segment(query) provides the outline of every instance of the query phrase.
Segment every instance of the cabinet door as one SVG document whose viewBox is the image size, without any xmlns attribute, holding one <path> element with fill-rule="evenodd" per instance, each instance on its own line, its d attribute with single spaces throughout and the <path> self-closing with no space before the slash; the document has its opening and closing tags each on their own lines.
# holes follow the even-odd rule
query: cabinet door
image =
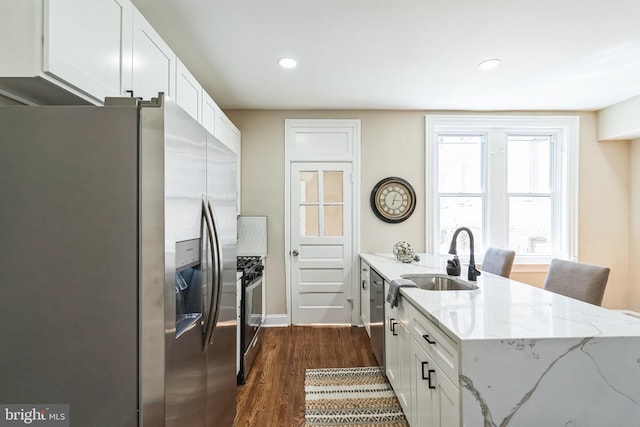
<svg viewBox="0 0 640 427">
<path fill-rule="evenodd" d="M 411 403 L 411 357 L 412 353 L 411 348 L 411 338 L 408 331 L 404 325 L 401 320 L 396 327 L 397 333 L 397 347 L 398 361 L 399 387 L 396 391 L 397 396 L 407 419 L 411 418 L 412 409 L 413 405 Z"/>
<path fill-rule="evenodd" d="M 202 87 L 178 57 L 177 61 L 176 76 L 176 103 L 195 119 L 199 122 L 201 121 L 202 91 L 203 93 Z"/>
<path fill-rule="evenodd" d="M 231 139 L 230 144 L 232 148 L 235 152 L 237 156 L 237 188 L 237 212 L 239 216 L 241 209 L 241 168 L 242 163 L 241 148 L 241 132 L 234 126 L 232 126 L 231 133 Z"/>
<path fill-rule="evenodd" d="M 202 91 L 202 124 L 209 133 L 215 136 L 216 117 L 218 113 L 219 108 L 213 99 L 209 95 L 206 91 Z"/>
<path fill-rule="evenodd" d="M 367 263 L 361 260 L 361 269 L 360 273 L 361 277 L 360 284 L 360 298 L 361 320 L 369 336 L 371 335 L 370 330 L 370 290 L 369 271 L 369 267 Z"/>
<path fill-rule="evenodd" d="M 435 379 L 432 372 L 432 384 L 435 383 L 435 388 L 438 421 L 435 425 L 444 427 L 453 426 L 460 426 L 460 404 L 459 389 L 451 382 L 440 368 L 436 365 Z"/>
<path fill-rule="evenodd" d="M 230 134 L 230 129 L 231 125 L 229 120 L 224 113 L 220 110 L 216 117 L 216 131 L 215 136 L 226 145 L 228 145 Z"/>
<path fill-rule="evenodd" d="M 387 377 L 397 394 L 400 387 L 400 375 L 399 370 L 397 330 L 399 322 L 396 309 L 392 309 L 388 304 L 385 304 L 384 345 L 385 352 L 384 355 L 385 365 Z"/>
<path fill-rule="evenodd" d="M 416 426 L 426 426 L 455 427 L 460 426 L 460 403 L 459 390 L 447 377 L 442 370 L 419 344 L 412 337 L 412 361 L 411 380 L 412 407 L 413 411 L 410 423 Z"/>
<path fill-rule="evenodd" d="M 159 92 L 163 92 L 167 97 L 175 98 L 175 80 L 176 56 L 169 47 L 148 22 L 138 11 L 134 9 L 133 30 L 133 67 L 132 88 L 135 97 L 140 97 L 146 100 L 157 96 Z"/>
<path fill-rule="evenodd" d="M 133 7 L 129 0 L 45 0 L 43 70 L 101 101 L 107 96 L 121 96 L 131 86 L 131 34 Z"/>
<path fill-rule="evenodd" d="M 411 377 L 412 406 L 413 408 L 412 417 L 409 421 L 412 426 L 431 426 L 435 427 L 441 425 L 436 423 L 438 419 L 437 414 L 436 396 L 433 381 L 430 376 L 435 373 L 435 364 L 426 352 L 412 339 L 412 350 Z"/>
</svg>

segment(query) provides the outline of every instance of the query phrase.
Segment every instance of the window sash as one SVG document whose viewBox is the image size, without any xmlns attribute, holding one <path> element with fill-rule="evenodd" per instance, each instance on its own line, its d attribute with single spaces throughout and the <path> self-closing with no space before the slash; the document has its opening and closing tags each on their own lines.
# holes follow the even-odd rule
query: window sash
<svg viewBox="0 0 640 427">
<path fill-rule="evenodd" d="M 426 247 L 428 252 L 439 254 L 441 247 L 448 246 L 448 242 L 440 242 L 440 197 L 482 197 L 483 215 L 482 222 L 484 241 L 476 244 L 479 248 L 490 246 L 509 247 L 509 202 L 516 197 L 543 197 L 549 199 L 551 208 L 550 253 L 542 255 L 518 253 L 517 263 L 547 263 L 553 256 L 577 260 L 577 163 L 578 117 L 555 116 L 426 116 L 426 164 L 431 172 L 426 174 L 426 194 L 427 224 Z M 438 180 L 439 174 L 438 165 L 439 141 L 440 135 L 483 135 L 481 162 L 482 174 L 482 192 L 468 192 L 462 193 L 440 192 Z M 548 192 L 507 192 L 508 154 L 508 137 L 538 136 L 551 138 L 549 171 L 551 184 Z"/>
</svg>

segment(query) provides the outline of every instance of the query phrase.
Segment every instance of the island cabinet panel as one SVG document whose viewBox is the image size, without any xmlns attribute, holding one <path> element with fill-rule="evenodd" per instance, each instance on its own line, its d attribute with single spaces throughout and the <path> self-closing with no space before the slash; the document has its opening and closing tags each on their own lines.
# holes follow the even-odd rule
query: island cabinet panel
<svg viewBox="0 0 640 427">
<path fill-rule="evenodd" d="M 412 336 L 411 341 L 412 356 L 411 375 L 411 402 L 413 407 L 412 418 L 407 417 L 411 426 L 460 426 L 460 394 L 459 389 L 444 373 L 421 344 L 420 345 Z"/>
<path fill-rule="evenodd" d="M 578 425 L 584 427 L 620 426 L 639 426 L 640 413 L 640 320 L 630 316 L 484 272 L 472 291 L 431 291 L 403 286 L 397 309 L 385 305 L 388 342 L 385 355 L 389 360 L 387 373 L 412 427 L 446 427 L 504 426 L 515 427 Z M 362 254 L 361 258 L 388 282 L 408 274 L 419 275 L 443 274 L 441 258 L 427 254 L 419 254 L 420 261 L 406 264 L 400 262 L 391 254 Z M 409 380 L 404 379 L 402 368 L 406 362 L 410 368 Z"/>
<path fill-rule="evenodd" d="M 409 329 L 412 336 L 425 350 L 450 380 L 457 383 L 459 372 L 459 352 L 458 345 L 439 328 L 430 321 L 412 305 L 407 303 L 407 309 L 409 321 Z"/>
<path fill-rule="evenodd" d="M 387 376 L 394 390 L 407 419 L 409 420 L 413 415 L 414 408 L 411 401 L 412 390 L 411 385 L 411 359 L 412 355 L 411 346 L 411 336 L 407 328 L 408 322 L 408 312 L 406 304 L 400 299 L 397 306 L 393 307 L 387 302 L 384 303 L 385 319 L 385 359 Z M 388 290 L 389 283 L 385 281 L 385 295 Z"/>
<path fill-rule="evenodd" d="M 392 308 L 386 303 L 385 310 L 384 347 L 384 356 L 386 372 L 387 377 L 404 409 L 406 405 L 406 401 L 403 397 L 402 377 L 401 373 L 402 361 L 402 341 L 405 335 L 401 335 L 400 329 L 403 327 L 399 318 L 400 315 L 398 307 Z"/>
<path fill-rule="evenodd" d="M 405 298 L 401 297 L 401 304 L 405 307 L 406 315 L 408 320 L 410 337 L 405 344 L 406 350 L 409 354 L 409 396 L 411 409 L 405 413 L 411 426 L 438 426 L 447 427 L 460 425 L 460 391 L 458 386 L 459 358 L 458 345 L 412 305 Z"/>
</svg>

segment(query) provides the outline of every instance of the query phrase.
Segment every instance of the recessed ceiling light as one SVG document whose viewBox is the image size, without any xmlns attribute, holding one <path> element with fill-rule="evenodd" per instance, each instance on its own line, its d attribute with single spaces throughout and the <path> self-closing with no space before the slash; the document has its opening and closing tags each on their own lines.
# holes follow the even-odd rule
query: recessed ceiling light
<svg viewBox="0 0 640 427">
<path fill-rule="evenodd" d="M 290 69 L 296 67 L 297 63 L 297 62 L 294 58 L 288 57 L 283 57 L 278 60 L 279 65 L 284 68 Z"/>
<path fill-rule="evenodd" d="M 497 67 L 500 65 L 501 61 L 500 59 L 491 59 L 484 61 L 479 64 L 478 67 L 479 70 L 489 70 Z"/>
</svg>

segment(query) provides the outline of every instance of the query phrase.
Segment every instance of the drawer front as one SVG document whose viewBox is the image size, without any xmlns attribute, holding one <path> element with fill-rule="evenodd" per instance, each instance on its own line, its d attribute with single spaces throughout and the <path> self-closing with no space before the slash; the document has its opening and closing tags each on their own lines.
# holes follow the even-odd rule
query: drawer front
<svg viewBox="0 0 640 427">
<path fill-rule="evenodd" d="M 408 312 L 408 328 L 411 334 L 422 348 L 426 351 L 441 369 L 446 376 L 455 384 L 458 384 L 459 368 L 459 353 L 457 344 L 422 314 L 410 304 L 406 304 L 405 310 Z"/>
</svg>

